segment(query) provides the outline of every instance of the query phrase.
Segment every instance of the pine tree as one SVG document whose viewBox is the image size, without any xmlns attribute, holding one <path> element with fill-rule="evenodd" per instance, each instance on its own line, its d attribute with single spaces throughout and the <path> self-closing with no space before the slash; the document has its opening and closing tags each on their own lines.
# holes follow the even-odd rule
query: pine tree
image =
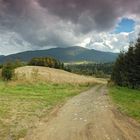
<svg viewBox="0 0 140 140">
<path fill-rule="evenodd" d="M 140 88 L 140 34 L 135 44 L 130 43 L 128 51 L 125 53 L 120 53 L 120 54 L 114 66 L 113 71 L 111 76 L 111 80 L 115 82 L 115 84 L 119 85 L 120 86 L 127 86 L 133 88 Z"/>
<path fill-rule="evenodd" d="M 124 54 L 125 53 L 121 52 L 117 60 L 116 61 L 115 66 L 114 64 L 113 72 L 111 78 L 117 85 L 123 86 L 123 82 L 124 78 L 123 80 L 124 74 Z"/>
<path fill-rule="evenodd" d="M 135 45 L 135 51 L 134 49 L 135 53 L 135 66 L 136 64 L 135 69 L 135 77 L 136 87 L 139 88 L 140 88 L 140 34 Z"/>
</svg>

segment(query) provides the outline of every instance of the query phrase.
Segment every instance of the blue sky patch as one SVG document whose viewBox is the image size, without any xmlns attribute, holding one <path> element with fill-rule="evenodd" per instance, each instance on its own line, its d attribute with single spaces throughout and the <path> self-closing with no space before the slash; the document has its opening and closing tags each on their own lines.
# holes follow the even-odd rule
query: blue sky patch
<svg viewBox="0 0 140 140">
<path fill-rule="evenodd" d="M 134 30 L 135 22 L 135 21 L 131 19 L 123 18 L 119 23 L 115 30 L 115 33 L 128 32 L 130 32 Z"/>
</svg>

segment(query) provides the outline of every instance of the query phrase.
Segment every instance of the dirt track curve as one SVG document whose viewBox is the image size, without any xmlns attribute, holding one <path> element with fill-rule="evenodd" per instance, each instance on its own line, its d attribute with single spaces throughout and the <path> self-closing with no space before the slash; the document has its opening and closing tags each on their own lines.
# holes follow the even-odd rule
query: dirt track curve
<svg viewBox="0 0 140 140">
<path fill-rule="evenodd" d="M 108 97 L 107 92 L 108 92 L 106 86 L 102 86 L 98 85 L 87 91 L 82 93 L 75 97 L 69 100 L 59 111 L 56 116 L 46 123 L 39 126 L 36 130 L 32 132 L 32 135 L 28 135 L 25 139 L 26 140 L 140 140 L 140 125 L 131 119 L 121 114 L 112 106 Z"/>
</svg>

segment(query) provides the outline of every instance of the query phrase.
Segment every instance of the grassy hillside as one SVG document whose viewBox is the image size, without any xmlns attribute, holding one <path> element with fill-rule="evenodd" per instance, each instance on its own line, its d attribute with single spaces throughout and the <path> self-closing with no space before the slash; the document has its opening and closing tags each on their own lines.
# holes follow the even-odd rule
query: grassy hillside
<svg viewBox="0 0 140 140">
<path fill-rule="evenodd" d="M 30 51 L 14 54 L 0 58 L 0 63 L 2 63 L 6 61 L 7 60 L 12 60 L 19 59 L 23 61 L 28 62 L 31 58 L 36 57 L 46 57 L 48 56 L 53 57 L 63 62 L 78 62 L 85 61 L 92 62 L 90 61 L 97 62 L 110 62 L 115 61 L 118 54 L 109 52 L 103 52 L 95 50 L 90 50 L 85 48 L 79 47 L 69 47 L 67 48 L 54 48 L 46 50 L 42 50 Z"/>
<path fill-rule="evenodd" d="M 1 55 L 0 54 L 0 58 L 3 58 L 5 56 Z"/>
<path fill-rule="evenodd" d="M 110 90 L 110 95 L 111 97 L 118 107 L 119 110 L 124 113 L 131 117 L 135 118 L 136 119 L 140 122 L 140 90 L 136 90 L 130 89 L 123 87 L 111 87 Z"/>
<path fill-rule="evenodd" d="M 71 97 L 76 95 L 85 90 L 89 88 L 98 82 L 104 83 L 105 81 L 98 79 L 82 76 L 74 74 L 60 70 L 42 67 L 30 67 L 26 66 L 28 67 L 23 67 L 16 69 L 16 78 L 10 82 L 6 82 L 0 81 L 0 140 L 9 140 L 7 139 L 18 140 L 24 137 L 28 130 L 40 124 L 40 120 L 45 121 L 52 110 L 59 108 L 65 101 Z"/>
<path fill-rule="evenodd" d="M 16 84 L 16 85 L 11 83 L 7 84 L 2 82 L 0 82 L 0 132 L 0 139 L 3 140 L 9 140 L 7 139 L 17 140 L 20 138 L 24 137 L 28 129 L 32 128 L 30 127 L 35 127 L 35 125 L 38 125 L 40 119 L 47 115 L 54 107 L 59 105 L 61 104 L 67 99 L 71 97 L 76 95 L 82 91 L 87 89 L 90 85 L 81 85 L 61 84 L 39 83 Z"/>
<path fill-rule="evenodd" d="M 80 75 L 71 73 L 63 70 L 55 69 L 46 67 L 32 66 L 27 66 L 18 68 L 15 70 L 16 74 L 16 79 L 18 79 L 20 81 L 38 81 L 38 79 L 46 82 L 61 83 L 80 83 L 78 84 L 87 83 L 105 83 L 107 82 L 103 79 L 98 79 L 93 77 L 85 76 Z"/>
</svg>

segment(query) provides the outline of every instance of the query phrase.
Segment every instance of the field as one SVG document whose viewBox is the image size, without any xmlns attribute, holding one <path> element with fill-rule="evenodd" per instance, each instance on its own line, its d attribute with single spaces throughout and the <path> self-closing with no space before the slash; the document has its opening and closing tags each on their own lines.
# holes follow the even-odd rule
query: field
<svg viewBox="0 0 140 140">
<path fill-rule="evenodd" d="M 65 100 L 75 95 L 88 88 L 88 85 L 79 85 L 61 84 L 50 84 L 40 83 L 32 84 L 26 83 L 28 84 L 23 84 L 13 85 L 0 82 L 0 134 L 0 139 L 4 140 L 5 139 L 17 139 L 24 136 L 27 131 L 27 129 L 32 127 L 35 126 L 35 122 L 39 121 L 43 116 L 47 115 L 50 110 L 55 106 L 64 103 Z"/>
<path fill-rule="evenodd" d="M 90 83 L 106 83 L 106 80 L 92 77 L 88 76 L 85 76 L 71 73 L 63 70 L 50 68 L 42 67 L 28 66 L 24 66 L 26 67 L 21 67 L 16 69 L 16 79 L 20 81 L 25 81 L 23 80 L 32 81 L 38 81 L 38 79 L 42 81 L 48 82 L 59 83 L 70 83 L 74 84 L 75 82 L 75 84 Z"/>
<path fill-rule="evenodd" d="M 6 140 L 8 139 L 17 140 L 20 138 L 24 137 L 29 129 L 36 127 L 41 120 L 47 117 L 54 108 L 58 108 L 68 99 L 91 87 L 94 84 L 99 82 L 104 83 L 105 81 L 101 79 L 94 79 L 96 78 L 82 76 L 70 73 L 60 70 L 53 69 L 41 67 L 23 67 L 16 69 L 16 76 L 12 82 L 6 82 L 0 81 L 0 140 Z"/>
<path fill-rule="evenodd" d="M 121 112 L 126 114 L 131 117 L 139 121 L 140 123 L 140 90 L 136 90 L 130 89 L 123 87 L 111 87 L 110 90 L 110 95 L 113 100 L 116 104 L 118 108 Z"/>
</svg>

